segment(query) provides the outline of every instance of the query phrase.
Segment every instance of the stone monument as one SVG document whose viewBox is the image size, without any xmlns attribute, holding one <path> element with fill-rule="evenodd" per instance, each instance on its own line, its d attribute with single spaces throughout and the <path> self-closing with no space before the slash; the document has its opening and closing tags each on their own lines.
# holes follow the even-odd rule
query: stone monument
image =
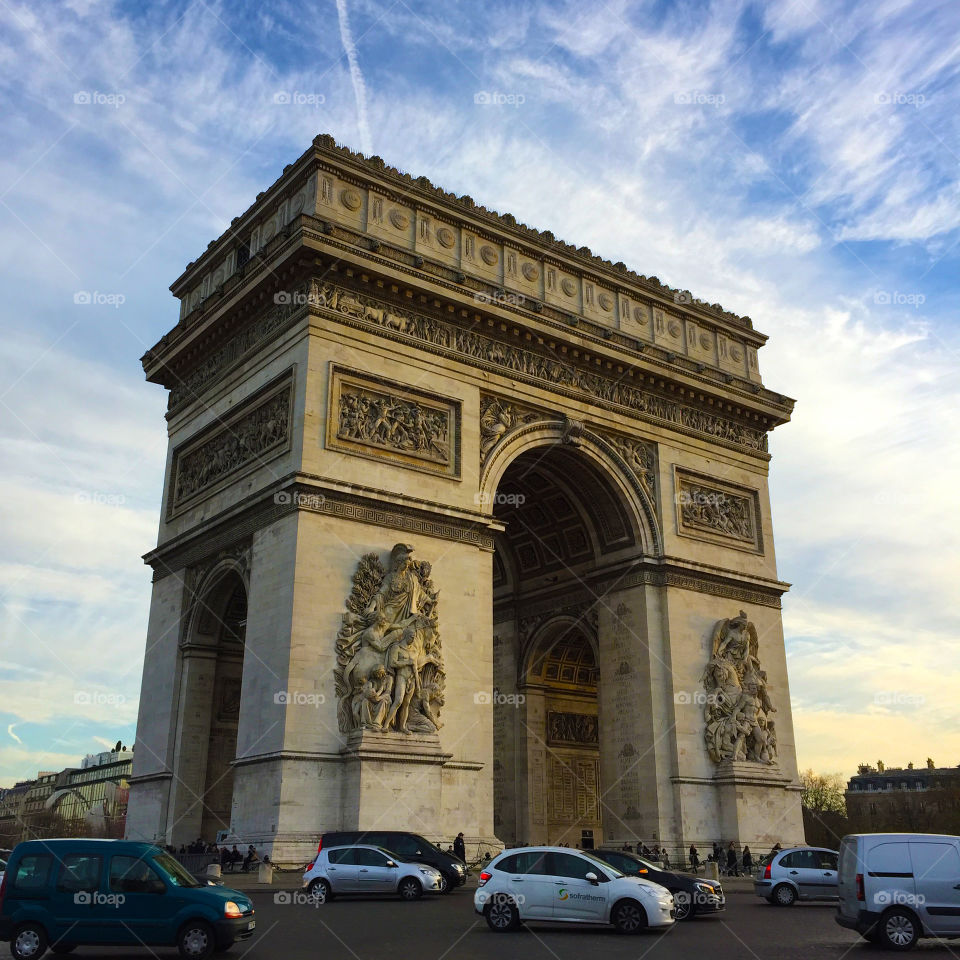
<svg viewBox="0 0 960 960">
<path fill-rule="evenodd" d="M 141 360 L 148 379 L 168 389 L 168 455 L 158 543 L 145 557 L 154 572 L 127 836 L 175 844 L 227 834 L 284 864 L 306 862 L 325 829 L 409 829 L 446 844 L 462 830 L 470 853 L 520 841 L 580 845 L 637 840 L 680 847 L 732 840 L 758 847 L 803 840 L 783 636 L 768 490 L 767 433 L 789 420 L 794 401 L 763 385 L 757 360 L 765 338 L 750 321 L 448 192 L 320 137 L 174 281 L 180 319 Z"/>
</svg>

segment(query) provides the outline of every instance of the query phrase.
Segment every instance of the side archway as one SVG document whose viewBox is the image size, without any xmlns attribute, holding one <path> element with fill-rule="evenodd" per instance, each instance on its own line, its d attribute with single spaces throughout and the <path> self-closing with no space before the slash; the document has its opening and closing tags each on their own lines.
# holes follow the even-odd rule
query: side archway
<svg viewBox="0 0 960 960">
<path fill-rule="evenodd" d="M 200 838 L 207 842 L 214 841 L 218 832 L 230 828 L 242 682 L 247 615 L 248 586 L 245 565 L 232 558 L 217 563 L 200 582 L 193 595 L 181 648 L 181 675 L 175 786 L 176 796 L 169 834 L 174 845 Z"/>
</svg>

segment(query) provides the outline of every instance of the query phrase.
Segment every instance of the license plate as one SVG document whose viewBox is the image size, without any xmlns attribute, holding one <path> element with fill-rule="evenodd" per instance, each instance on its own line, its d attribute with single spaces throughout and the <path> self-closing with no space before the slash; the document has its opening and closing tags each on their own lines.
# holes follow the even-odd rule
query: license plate
<svg viewBox="0 0 960 960">
<path fill-rule="evenodd" d="M 247 927 L 248 930 L 252 930 L 254 929 L 256 925 L 256 921 L 254 920 L 250 920 Z"/>
</svg>

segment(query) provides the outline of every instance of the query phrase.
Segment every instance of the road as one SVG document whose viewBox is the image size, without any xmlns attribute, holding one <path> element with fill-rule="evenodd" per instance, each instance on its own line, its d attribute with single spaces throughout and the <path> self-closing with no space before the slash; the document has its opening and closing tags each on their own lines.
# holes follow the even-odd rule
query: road
<svg viewBox="0 0 960 960">
<path fill-rule="evenodd" d="M 771 907 L 748 893 L 730 893 L 727 910 L 722 916 L 699 918 L 674 926 L 665 932 L 626 937 L 605 928 L 531 923 L 516 933 L 494 934 L 473 911 L 471 890 L 462 888 L 451 895 L 407 903 L 394 899 L 338 899 L 322 906 L 283 901 L 294 897 L 274 891 L 252 892 L 257 914 L 257 934 L 249 941 L 235 945 L 226 957 L 248 960 L 395 960 L 570 960 L 590 958 L 643 960 L 697 960 L 793 960 L 850 960 L 879 958 L 888 954 L 834 923 L 834 904 L 800 904 L 788 909 Z M 175 960 L 179 955 L 175 949 L 78 948 L 71 956 L 125 960 L 144 960 L 152 955 L 160 960 Z M 950 944 L 921 941 L 914 955 L 955 960 L 957 954 Z"/>
</svg>

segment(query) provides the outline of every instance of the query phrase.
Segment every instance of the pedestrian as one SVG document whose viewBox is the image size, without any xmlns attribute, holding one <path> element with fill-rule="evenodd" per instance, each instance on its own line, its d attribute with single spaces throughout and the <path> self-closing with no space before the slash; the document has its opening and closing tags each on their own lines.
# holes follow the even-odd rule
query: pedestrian
<svg viewBox="0 0 960 960">
<path fill-rule="evenodd" d="M 738 860 L 734 842 L 732 841 L 728 844 L 727 855 L 727 876 L 739 876 Z"/>
<path fill-rule="evenodd" d="M 753 861 L 749 846 L 745 845 L 742 854 L 742 864 L 744 873 L 747 877 L 752 873 Z"/>
<path fill-rule="evenodd" d="M 242 867 L 244 872 L 247 872 L 250 867 L 257 864 L 260 861 L 256 850 L 253 844 L 249 844 L 247 854 L 243 861 Z"/>
<path fill-rule="evenodd" d="M 663 847 L 661 853 L 661 861 L 664 869 L 669 870 L 670 868 L 670 863 L 668 853 L 666 847 Z"/>
<path fill-rule="evenodd" d="M 466 862 L 465 842 L 463 833 L 459 832 L 456 837 L 453 844 L 453 852 L 460 860 Z"/>
<path fill-rule="evenodd" d="M 691 844 L 689 851 L 690 864 L 693 872 L 697 872 L 700 864 L 699 861 L 699 857 L 697 849 L 694 844 Z"/>
</svg>

